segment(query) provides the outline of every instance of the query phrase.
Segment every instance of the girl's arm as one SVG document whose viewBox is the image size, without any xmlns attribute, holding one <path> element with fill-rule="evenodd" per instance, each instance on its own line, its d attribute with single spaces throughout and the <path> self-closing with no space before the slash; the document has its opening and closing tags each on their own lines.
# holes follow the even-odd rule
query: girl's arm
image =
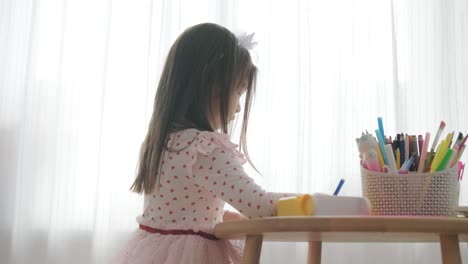
<svg viewBox="0 0 468 264">
<path fill-rule="evenodd" d="M 268 192 L 254 182 L 245 172 L 238 158 L 235 158 L 231 151 L 226 150 L 222 148 L 217 148 L 208 155 L 198 154 L 197 161 L 193 167 L 193 180 L 196 185 L 212 193 L 227 202 L 244 215 L 248 217 L 257 217 L 276 216 L 276 203 L 280 198 L 297 195 L 298 194 Z"/>
</svg>

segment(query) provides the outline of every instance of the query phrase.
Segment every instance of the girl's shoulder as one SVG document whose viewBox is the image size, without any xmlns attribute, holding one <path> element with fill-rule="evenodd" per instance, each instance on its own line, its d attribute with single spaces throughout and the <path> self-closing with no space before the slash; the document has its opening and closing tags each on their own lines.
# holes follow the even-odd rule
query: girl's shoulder
<svg viewBox="0 0 468 264">
<path fill-rule="evenodd" d="M 230 138 L 228 135 L 216 132 L 202 131 L 192 128 L 171 133 L 168 139 L 168 143 L 167 147 L 172 151 L 183 151 L 188 153 L 192 152 L 196 152 L 204 155 L 208 155 L 212 153 L 215 149 L 219 149 L 233 154 L 238 158 L 244 159 L 244 155 L 237 150 L 238 145 L 231 142 Z"/>
<path fill-rule="evenodd" d="M 168 147 L 174 149 L 183 149 L 189 147 L 208 149 L 219 147 L 229 149 L 236 149 L 238 145 L 231 142 L 228 135 L 216 132 L 204 131 L 199 130 L 192 128 L 188 128 L 190 129 L 186 129 L 171 133 L 168 139 Z"/>
</svg>

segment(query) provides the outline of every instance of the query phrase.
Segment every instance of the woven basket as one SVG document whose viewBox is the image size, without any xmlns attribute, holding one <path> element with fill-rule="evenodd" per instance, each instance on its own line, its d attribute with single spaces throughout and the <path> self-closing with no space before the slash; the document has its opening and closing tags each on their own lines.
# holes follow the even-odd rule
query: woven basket
<svg viewBox="0 0 468 264">
<path fill-rule="evenodd" d="M 361 167 L 362 191 L 364 196 L 370 200 L 372 207 L 372 213 L 375 215 L 428 215 L 432 216 L 439 215 L 450 215 L 454 214 L 454 208 L 458 206 L 459 198 L 460 184 L 458 180 L 458 169 L 456 165 L 451 168 L 443 171 L 432 173 L 415 173 L 405 174 L 372 172 Z"/>
</svg>

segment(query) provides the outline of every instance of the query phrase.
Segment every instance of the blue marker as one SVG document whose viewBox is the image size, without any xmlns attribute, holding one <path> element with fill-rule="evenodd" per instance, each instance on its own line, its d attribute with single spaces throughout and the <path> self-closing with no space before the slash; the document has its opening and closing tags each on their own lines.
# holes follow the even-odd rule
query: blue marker
<svg viewBox="0 0 468 264">
<path fill-rule="evenodd" d="M 385 165 L 389 165 L 388 159 L 386 154 L 385 147 L 384 147 L 386 143 L 382 137 L 382 135 L 379 130 L 380 129 L 377 129 L 375 130 L 378 141 L 378 142 L 381 152 Z"/>
<path fill-rule="evenodd" d="M 400 145 L 400 151 L 401 155 L 400 168 L 404 164 L 406 160 L 405 159 L 405 146 L 404 135 L 402 132 L 403 137 L 401 138 Z"/>
<path fill-rule="evenodd" d="M 337 194 L 338 196 L 338 194 L 341 189 L 343 185 L 345 180 L 343 179 L 341 179 L 334 193 L 332 194 L 336 196 Z"/>
<path fill-rule="evenodd" d="M 382 117 L 378 117 L 378 124 L 379 130 L 381 134 L 383 140 L 385 140 L 384 130 L 383 125 Z M 386 143 L 387 142 L 384 142 L 384 146 Z"/>
<path fill-rule="evenodd" d="M 408 170 L 409 171 L 411 167 L 413 162 L 414 162 L 415 154 L 413 153 L 411 157 L 403 164 L 398 172 L 400 174 L 408 174 Z"/>
<path fill-rule="evenodd" d="M 415 156 L 415 154 L 413 153 L 406 166 L 405 167 L 406 170 L 409 171 L 411 167 L 413 162 L 414 162 Z"/>
</svg>

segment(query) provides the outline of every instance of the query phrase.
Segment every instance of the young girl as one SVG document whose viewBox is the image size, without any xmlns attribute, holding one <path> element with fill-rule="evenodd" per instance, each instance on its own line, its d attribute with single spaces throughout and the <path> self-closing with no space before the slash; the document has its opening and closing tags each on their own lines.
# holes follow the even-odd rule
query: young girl
<svg viewBox="0 0 468 264">
<path fill-rule="evenodd" d="M 124 250 L 117 258 L 117 263 L 204 263 L 241 263 L 242 246 L 230 241 L 217 239 L 212 233 L 215 225 L 223 221 L 238 219 L 245 217 L 260 217 L 276 215 L 276 202 L 279 198 L 295 195 L 267 192 L 257 185 L 244 171 L 242 166 L 249 158 L 246 145 L 246 134 L 251 101 L 255 91 L 256 69 L 252 62 L 248 51 L 230 31 L 218 25 L 206 23 L 194 26 L 186 30 L 174 43 L 167 58 L 157 91 L 153 113 L 148 132 L 141 149 L 138 174 L 131 188 L 135 192 L 145 194 L 143 213 L 137 219 L 139 227 Z M 246 92 L 241 137 L 241 147 L 237 150 L 237 145 L 231 143 L 228 133 L 231 122 L 240 110 L 239 97 Z M 242 215 L 222 210 L 226 202 L 237 209 Z"/>
</svg>

